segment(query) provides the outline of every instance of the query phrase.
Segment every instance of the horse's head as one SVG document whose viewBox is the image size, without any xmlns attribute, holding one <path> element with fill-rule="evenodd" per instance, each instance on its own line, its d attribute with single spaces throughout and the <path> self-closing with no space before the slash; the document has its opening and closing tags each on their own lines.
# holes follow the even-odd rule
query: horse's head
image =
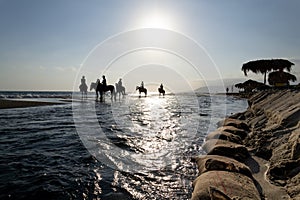
<svg viewBox="0 0 300 200">
<path fill-rule="evenodd" d="M 96 89 L 96 83 L 92 82 L 91 81 L 90 88 L 90 92 L 92 89 Z"/>
<path fill-rule="evenodd" d="M 137 90 L 141 87 L 138 86 L 136 86 L 136 90 Z"/>
</svg>

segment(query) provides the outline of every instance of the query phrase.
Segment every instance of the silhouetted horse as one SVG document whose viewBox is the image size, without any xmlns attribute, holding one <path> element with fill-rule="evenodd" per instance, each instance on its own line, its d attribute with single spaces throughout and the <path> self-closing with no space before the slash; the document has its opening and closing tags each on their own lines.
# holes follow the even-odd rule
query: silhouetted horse
<svg viewBox="0 0 300 200">
<path fill-rule="evenodd" d="M 88 86 L 85 84 L 81 84 L 79 87 L 80 91 L 82 94 L 82 98 L 87 98 L 87 92 Z"/>
<path fill-rule="evenodd" d="M 119 94 L 119 99 L 122 93 L 123 96 L 124 98 L 125 92 L 125 87 L 121 85 L 120 84 L 120 87 L 118 83 L 115 83 L 116 91 L 116 95 Z"/>
<path fill-rule="evenodd" d="M 145 98 L 147 95 L 147 89 L 145 88 L 141 88 L 143 87 L 136 86 L 136 90 L 139 90 L 139 97 L 141 97 L 141 94 L 142 92 L 145 93 Z"/>
<path fill-rule="evenodd" d="M 161 88 L 158 88 L 159 95 L 163 94 L 164 97 L 165 94 L 165 90 Z"/>
<path fill-rule="evenodd" d="M 115 98 L 113 99 L 117 100 L 116 99 L 115 89 L 113 85 L 102 86 L 104 85 L 100 83 L 96 83 L 92 82 L 90 86 L 90 92 L 93 88 L 96 92 L 96 99 L 98 99 L 100 93 L 100 100 L 102 103 L 103 99 L 103 94 L 105 94 L 105 92 L 110 91 L 111 93 L 111 99 Z"/>
</svg>

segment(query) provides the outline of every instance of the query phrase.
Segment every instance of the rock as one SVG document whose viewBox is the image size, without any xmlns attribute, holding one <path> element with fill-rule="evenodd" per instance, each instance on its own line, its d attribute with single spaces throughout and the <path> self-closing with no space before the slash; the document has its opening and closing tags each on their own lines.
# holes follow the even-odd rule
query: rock
<svg viewBox="0 0 300 200">
<path fill-rule="evenodd" d="M 239 161 L 243 161 L 248 157 L 250 156 L 248 151 L 246 147 L 244 145 L 236 144 L 228 141 L 222 140 L 213 139 L 206 141 L 202 148 L 206 151 L 208 155 L 219 155 L 228 157 L 233 158 Z"/>
<path fill-rule="evenodd" d="M 291 199 L 300 199 L 300 92 L 297 90 L 269 90 L 256 93 L 248 99 L 249 108 L 243 113 L 239 113 L 232 116 L 219 123 L 220 128 L 208 135 L 202 148 L 209 154 L 205 157 L 196 158 L 199 170 L 202 174 L 195 180 L 194 185 L 193 199 L 259 199 L 258 191 L 262 193 L 265 189 L 267 195 L 266 198 L 271 199 L 284 197 L 288 199 L 285 193 L 286 190 Z M 245 177 L 252 181 L 248 185 L 257 185 L 255 192 L 248 192 L 248 188 L 242 183 L 236 184 L 235 181 L 243 181 Z M 259 166 L 255 163 L 248 162 L 252 158 L 247 150 L 264 159 L 264 164 Z M 249 178 L 249 171 L 244 168 L 244 163 L 248 164 L 255 179 Z M 227 188 L 232 188 L 233 193 L 229 193 Z M 241 187 L 246 194 L 240 194 Z M 260 180 L 263 184 L 258 184 L 255 180 Z M 232 184 L 239 185 L 239 188 L 231 185 Z M 274 186 L 272 192 L 268 191 Z M 241 139 L 237 141 L 237 136 Z M 256 194 L 253 198 L 251 195 Z M 260 171 L 263 167 L 264 171 Z M 217 156 L 212 158 L 211 156 Z"/>
<path fill-rule="evenodd" d="M 252 119 L 249 119 L 249 123 L 248 121 L 249 126 L 254 127 L 255 127 L 256 131 L 258 129 L 260 130 L 264 128 L 265 128 L 266 122 L 267 124 L 267 119 L 265 115 L 260 115 Z"/>
<path fill-rule="evenodd" d="M 291 179 L 287 181 L 287 186 L 286 184 L 287 191 L 291 198 L 296 199 L 300 199 L 300 173 L 298 174 Z"/>
<path fill-rule="evenodd" d="M 300 160 L 282 160 L 284 161 L 279 161 L 275 164 L 271 165 L 269 169 L 267 174 L 270 180 L 274 181 L 275 183 L 279 183 L 280 185 L 285 184 L 285 181 L 297 175 L 300 171 Z"/>
<path fill-rule="evenodd" d="M 237 135 L 242 139 L 243 139 L 247 136 L 248 132 L 242 129 L 237 128 L 233 126 L 223 126 L 217 129 L 219 131 L 224 131 Z"/>
<path fill-rule="evenodd" d="M 245 120 L 246 118 L 243 112 L 241 113 L 237 113 L 230 116 L 228 117 L 232 119 Z"/>
<path fill-rule="evenodd" d="M 229 141 L 234 143 L 241 144 L 242 142 L 241 138 L 238 136 L 228 132 L 224 131 L 216 131 L 209 133 L 206 138 L 206 140 L 215 139 L 219 139 Z"/>
<path fill-rule="evenodd" d="M 230 158 L 222 156 L 214 155 L 207 155 L 205 156 L 200 156 L 195 158 L 195 162 L 197 163 L 199 174 L 200 174 L 204 173 L 208 171 L 212 171 L 216 170 L 234 172 L 243 174 L 251 178 L 252 178 L 252 174 L 250 169 L 249 168 L 249 167 L 242 163 Z"/>
<path fill-rule="evenodd" d="M 289 139 L 289 144 L 290 142 L 292 146 L 291 149 L 291 154 L 290 158 L 294 160 L 296 160 L 300 158 L 300 129 L 298 129 L 292 133 L 290 138 Z"/>
<path fill-rule="evenodd" d="M 273 182 L 279 185 L 285 185 L 287 180 L 292 178 L 297 175 L 300 171 L 300 154 L 299 149 L 300 143 L 299 135 L 300 137 L 300 128 L 293 131 L 285 130 L 274 132 L 272 135 L 273 137 L 267 140 L 272 141 L 269 148 L 272 149 L 272 152 L 269 165 L 270 165 L 267 175 Z M 268 144 L 263 144 L 266 145 Z"/>
<path fill-rule="evenodd" d="M 236 119 L 230 118 L 226 118 L 226 119 L 219 122 L 217 124 L 218 127 L 225 126 L 232 126 L 237 128 L 240 129 L 244 130 L 248 132 L 249 130 L 249 128 L 247 124 L 243 121 Z"/>
<path fill-rule="evenodd" d="M 213 187 L 210 187 L 209 190 L 210 195 L 211 199 L 226 200 L 233 200 L 225 194 L 219 190 Z"/>
<path fill-rule="evenodd" d="M 209 171 L 204 173 L 197 177 L 193 183 L 194 190 L 192 196 L 191 200 L 200 200 L 223 199 L 249 199 L 256 200 L 261 199 L 258 191 L 253 183 L 252 179 L 242 174 L 232 172 L 222 171 Z"/>
</svg>

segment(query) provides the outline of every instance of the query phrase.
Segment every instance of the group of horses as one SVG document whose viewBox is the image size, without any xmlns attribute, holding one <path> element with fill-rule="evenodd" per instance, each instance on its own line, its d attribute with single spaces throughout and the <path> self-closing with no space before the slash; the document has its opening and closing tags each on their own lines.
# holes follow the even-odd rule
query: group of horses
<svg viewBox="0 0 300 200">
<path fill-rule="evenodd" d="M 110 93 L 111 99 L 117 100 L 116 99 L 118 94 L 120 99 L 121 95 L 123 96 L 126 95 L 125 91 L 125 87 L 116 83 L 115 86 L 111 85 L 104 86 L 102 83 L 98 82 L 99 83 L 92 82 L 90 85 L 90 91 L 95 90 L 96 94 L 96 98 L 98 101 L 99 95 L 101 103 L 104 99 L 104 97 L 105 93 L 109 91 Z M 82 98 L 87 98 L 87 94 L 88 86 L 85 84 L 81 84 L 79 87 L 81 94 L 82 94 Z M 144 93 L 146 98 L 147 94 L 147 90 L 145 87 L 137 86 L 136 85 L 136 90 L 140 91 L 139 92 L 139 97 L 141 97 L 141 93 Z M 160 96 L 161 94 L 164 96 L 166 91 L 161 88 L 158 88 L 159 94 Z"/>
</svg>

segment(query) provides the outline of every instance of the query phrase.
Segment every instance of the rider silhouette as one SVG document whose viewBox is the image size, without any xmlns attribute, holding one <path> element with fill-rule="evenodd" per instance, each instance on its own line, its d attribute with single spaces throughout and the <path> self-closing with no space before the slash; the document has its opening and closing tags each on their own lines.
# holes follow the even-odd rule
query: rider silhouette
<svg viewBox="0 0 300 200">
<path fill-rule="evenodd" d="M 103 78 L 102 83 L 105 88 L 107 85 L 106 79 L 104 75 L 101 77 Z"/>
<path fill-rule="evenodd" d="M 84 84 L 85 86 L 86 82 L 85 76 L 82 76 L 81 83 L 83 86 Z"/>
<path fill-rule="evenodd" d="M 118 82 L 118 85 L 121 89 L 122 85 L 122 79 L 120 78 Z"/>
<path fill-rule="evenodd" d="M 160 89 L 163 90 L 163 84 L 161 82 Z"/>
<path fill-rule="evenodd" d="M 142 90 L 144 87 L 144 82 L 142 80 L 141 85 Z"/>
</svg>

